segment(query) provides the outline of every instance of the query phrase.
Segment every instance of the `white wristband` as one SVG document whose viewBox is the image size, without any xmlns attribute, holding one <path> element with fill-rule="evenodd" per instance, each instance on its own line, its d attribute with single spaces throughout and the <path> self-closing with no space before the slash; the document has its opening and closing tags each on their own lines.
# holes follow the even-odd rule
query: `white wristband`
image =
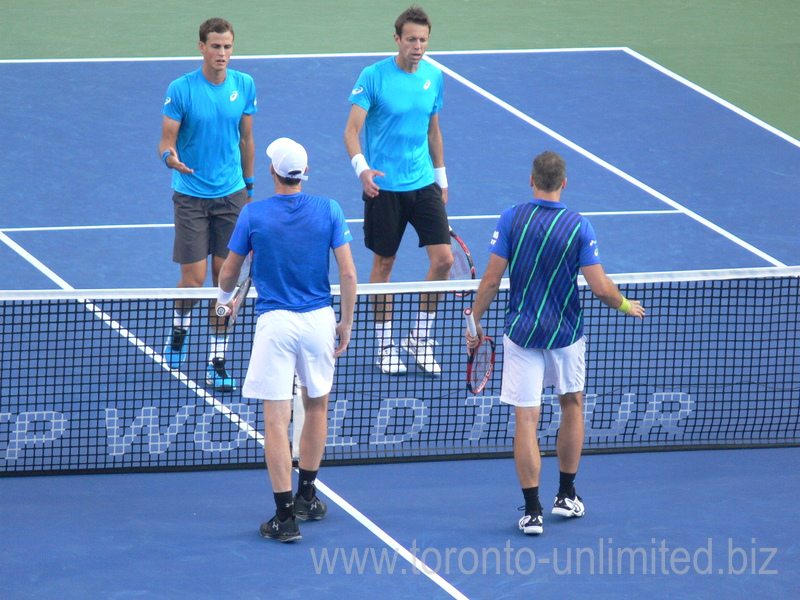
<svg viewBox="0 0 800 600">
<path fill-rule="evenodd" d="M 370 168 L 365 159 L 362 153 L 360 153 L 351 158 L 351 163 L 357 176 L 360 177 L 361 173 L 366 170 Z"/>
<path fill-rule="evenodd" d="M 235 293 L 235 289 L 229 292 L 226 292 L 219 288 L 217 299 L 218 304 L 227 304 L 233 297 Z"/>
<path fill-rule="evenodd" d="M 448 187 L 448 183 L 446 173 L 446 167 L 441 167 L 439 168 L 434 168 L 434 174 L 435 182 L 443 189 Z"/>
</svg>

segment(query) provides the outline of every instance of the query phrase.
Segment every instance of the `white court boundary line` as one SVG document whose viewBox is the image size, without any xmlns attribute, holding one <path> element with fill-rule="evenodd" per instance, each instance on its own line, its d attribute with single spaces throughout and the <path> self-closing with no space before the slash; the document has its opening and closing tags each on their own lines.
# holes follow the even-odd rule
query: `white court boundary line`
<svg viewBox="0 0 800 600">
<path fill-rule="evenodd" d="M 429 62 L 468 88 L 532 126 L 536 128 L 568 147 L 635 186 L 736 244 L 775 266 L 786 266 L 785 264 L 705 218 L 623 171 L 524 113 L 498 97 L 433 59 L 426 57 Z"/>
<path fill-rule="evenodd" d="M 219 401 L 180 370 L 170 369 L 162 355 L 149 346 L 92 302 L 78 297 L 76 301 L 81 303 L 85 309 L 143 353 L 213 408 L 236 425 L 264 448 L 265 438 L 237 413 L 233 412 L 229 407 Z M 403 546 L 348 502 L 321 481 L 317 479 L 316 484 L 319 490 L 326 495 L 396 553 L 411 564 L 415 571 L 420 571 L 456 600 L 470 600 L 466 596 Z M 34 265 L 38 264 L 46 275 L 65 291 L 74 292 L 80 295 L 89 295 L 84 291 L 76 290 L 27 251 L 0 230 L 0 239 L 7 244 Z"/>
</svg>

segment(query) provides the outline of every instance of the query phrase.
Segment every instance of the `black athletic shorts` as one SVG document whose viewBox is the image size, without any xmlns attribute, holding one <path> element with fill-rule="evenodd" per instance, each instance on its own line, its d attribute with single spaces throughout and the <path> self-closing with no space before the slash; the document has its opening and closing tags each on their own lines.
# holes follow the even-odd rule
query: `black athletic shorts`
<svg viewBox="0 0 800 600">
<path fill-rule="evenodd" d="M 364 222 L 364 237 L 366 247 L 379 256 L 390 257 L 396 254 L 408 223 L 413 226 L 419 236 L 419 247 L 441 244 L 450 244 L 449 225 L 440 187 L 435 183 L 420 189 L 406 192 L 380 191 L 377 197 L 362 196 L 365 203 Z"/>
</svg>

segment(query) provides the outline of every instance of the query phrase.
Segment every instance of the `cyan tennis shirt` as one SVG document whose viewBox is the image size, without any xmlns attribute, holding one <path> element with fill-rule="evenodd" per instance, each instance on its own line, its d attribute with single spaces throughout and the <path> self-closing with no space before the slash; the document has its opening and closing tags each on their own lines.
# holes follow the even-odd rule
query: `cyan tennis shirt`
<svg viewBox="0 0 800 600">
<path fill-rule="evenodd" d="M 439 112 L 443 104 L 443 77 L 439 69 L 424 61 L 420 62 L 417 70 L 413 74 L 400 69 L 393 56 L 366 67 L 362 72 L 349 98 L 350 102 L 364 108 L 367 112 L 364 130 L 364 156 L 371 168 L 385 173 L 385 177 L 375 178 L 375 183 L 382 189 L 395 192 L 406 192 L 420 189 L 434 182 L 434 173 L 428 145 L 428 131 L 431 116 Z"/>
<path fill-rule="evenodd" d="M 595 233 L 589 221 L 580 214 L 567 208 L 563 203 L 534 199 L 528 202 L 508 208 L 501 215 L 489 246 L 489 251 L 509 261 L 510 294 L 505 317 L 505 334 L 516 344 L 525 347 L 546 349 L 566 347 L 578 341 L 583 335 L 583 314 L 577 284 L 577 278 L 580 267 L 601 263 Z"/>
<path fill-rule="evenodd" d="M 194 173 L 186 175 L 174 170 L 172 174 L 172 188 L 179 193 L 201 198 L 218 198 L 229 195 L 244 187 L 241 166 L 240 139 L 239 126 L 243 114 L 253 115 L 257 110 L 255 85 L 251 76 L 228 68 L 224 83 L 215 85 L 208 81 L 202 73 L 201 68 L 175 80 L 169 85 L 161 114 L 181 123 L 176 145 L 179 159 L 190 168 L 194 169 Z"/>
</svg>

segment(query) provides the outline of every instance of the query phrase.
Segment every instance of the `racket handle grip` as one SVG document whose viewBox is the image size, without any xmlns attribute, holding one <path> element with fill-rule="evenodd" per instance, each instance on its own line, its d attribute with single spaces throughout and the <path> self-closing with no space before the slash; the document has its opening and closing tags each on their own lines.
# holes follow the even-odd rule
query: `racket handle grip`
<svg viewBox="0 0 800 600">
<path fill-rule="evenodd" d="M 226 305 L 219 305 L 216 309 L 216 315 L 219 317 L 225 317 L 229 315 L 230 313 L 230 308 Z"/>
<path fill-rule="evenodd" d="M 464 312 L 467 328 L 471 336 L 477 336 L 477 329 L 476 324 L 474 318 L 472 309 L 468 308 L 464 310 Z"/>
</svg>

